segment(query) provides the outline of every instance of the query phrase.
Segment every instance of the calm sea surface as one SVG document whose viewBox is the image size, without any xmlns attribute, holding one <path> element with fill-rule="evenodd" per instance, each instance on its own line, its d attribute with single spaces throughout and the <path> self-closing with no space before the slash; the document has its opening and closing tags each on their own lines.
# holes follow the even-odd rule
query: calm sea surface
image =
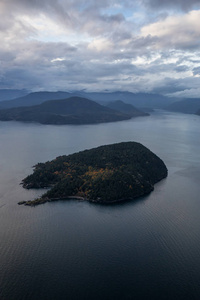
<svg viewBox="0 0 200 300">
<path fill-rule="evenodd" d="M 79 126 L 58 126 L 20 123 L 14 122 L 0 122 L 0 300 L 16 300 L 93 299 L 170 299 L 182 300 L 200 299 L 200 129 L 200 117 L 192 115 L 174 114 L 163 112 L 156 112 L 149 116 L 115 123 Z M 24 190 L 20 184 L 21 180 L 32 172 L 32 166 L 37 163 L 53 159 L 57 156 L 121 141 L 139 141 L 162 158 L 168 167 L 169 173 L 168 177 L 156 185 L 154 191 L 148 196 L 135 201 L 109 206 L 71 200 L 49 203 L 34 208 L 16 205 L 18 201 L 33 199 L 38 195 L 42 194 L 42 190 L 32 191 Z"/>
</svg>

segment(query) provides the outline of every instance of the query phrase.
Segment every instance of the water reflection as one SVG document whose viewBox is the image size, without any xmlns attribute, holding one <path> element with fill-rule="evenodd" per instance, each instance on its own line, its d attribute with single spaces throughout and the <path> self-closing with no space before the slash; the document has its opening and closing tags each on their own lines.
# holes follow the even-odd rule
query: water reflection
<svg viewBox="0 0 200 300">
<path fill-rule="evenodd" d="M 0 236 L 1 240 L 0 249 L 1 268 L 0 273 L 0 299 L 136 299 L 199 299 L 200 291 L 199 285 L 200 271 L 200 228 L 199 217 L 200 203 L 199 199 L 200 191 L 199 179 L 200 171 L 199 133 L 200 119 L 191 115 L 164 113 L 158 111 L 148 117 L 113 123 L 81 126 L 59 126 L 5 122 L 0 122 Z M 122 141 L 134 141 L 141 142 L 164 160 L 169 170 L 169 177 L 157 184 L 154 191 L 149 195 L 136 201 L 121 203 L 114 205 L 100 205 L 77 201 L 63 201 L 45 204 L 34 208 L 16 205 L 18 201 L 37 197 L 43 191 L 26 191 L 19 184 L 23 178 L 29 174 L 36 163 L 50 160 L 60 155 L 73 153 L 88 148 Z"/>
</svg>

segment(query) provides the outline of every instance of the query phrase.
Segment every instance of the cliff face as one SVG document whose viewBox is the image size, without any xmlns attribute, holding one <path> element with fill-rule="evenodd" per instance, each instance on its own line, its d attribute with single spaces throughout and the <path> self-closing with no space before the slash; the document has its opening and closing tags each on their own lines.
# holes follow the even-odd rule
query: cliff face
<svg viewBox="0 0 200 300">
<path fill-rule="evenodd" d="M 103 146 L 89 150 L 84 151 L 67 156 L 61 156 L 52 161 L 44 163 L 40 163 L 36 165 L 33 174 L 25 178 L 22 182 L 24 188 L 30 188 L 53 187 L 39 199 L 23 203 L 29 205 L 34 205 L 50 201 L 69 198 L 70 196 L 83 198 L 89 201 L 104 203 L 109 203 L 138 198 L 151 192 L 154 184 L 167 176 L 167 169 L 163 161 L 148 149 L 139 143 L 131 142 L 126 142 L 117 144 Z"/>
</svg>

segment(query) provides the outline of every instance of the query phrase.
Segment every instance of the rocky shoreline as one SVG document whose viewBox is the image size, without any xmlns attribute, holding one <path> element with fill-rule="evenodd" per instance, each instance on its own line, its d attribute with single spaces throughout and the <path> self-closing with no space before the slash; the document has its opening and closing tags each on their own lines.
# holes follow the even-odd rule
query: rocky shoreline
<svg viewBox="0 0 200 300">
<path fill-rule="evenodd" d="M 82 197 L 76 196 L 67 196 L 67 197 L 51 198 L 39 198 L 32 200 L 22 201 L 18 202 L 18 205 L 35 206 L 41 204 L 43 204 L 47 202 L 52 202 L 62 200 L 67 200 L 72 199 L 82 201 L 86 201 L 87 199 Z"/>
</svg>

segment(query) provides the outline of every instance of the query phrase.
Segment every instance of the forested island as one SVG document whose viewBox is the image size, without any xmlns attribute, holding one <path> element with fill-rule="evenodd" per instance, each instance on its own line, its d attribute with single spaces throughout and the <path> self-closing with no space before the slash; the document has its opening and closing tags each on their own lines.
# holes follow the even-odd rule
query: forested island
<svg viewBox="0 0 200 300">
<path fill-rule="evenodd" d="M 22 181 L 23 187 L 27 189 L 36 188 L 51 188 L 39 198 L 31 201 L 22 201 L 18 203 L 32 206 L 43 203 L 63 199 L 69 199 L 73 198 L 82 199 L 98 203 L 113 203 L 137 198 L 145 195 L 154 190 L 154 184 L 166 177 L 168 172 L 166 167 L 163 161 L 143 145 L 135 142 L 123 142 L 121 143 L 102 146 L 88 150 L 85 150 L 74 154 L 61 156 L 51 161 L 44 163 L 38 163 L 34 168 L 34 172 Z"/>
</svg>

